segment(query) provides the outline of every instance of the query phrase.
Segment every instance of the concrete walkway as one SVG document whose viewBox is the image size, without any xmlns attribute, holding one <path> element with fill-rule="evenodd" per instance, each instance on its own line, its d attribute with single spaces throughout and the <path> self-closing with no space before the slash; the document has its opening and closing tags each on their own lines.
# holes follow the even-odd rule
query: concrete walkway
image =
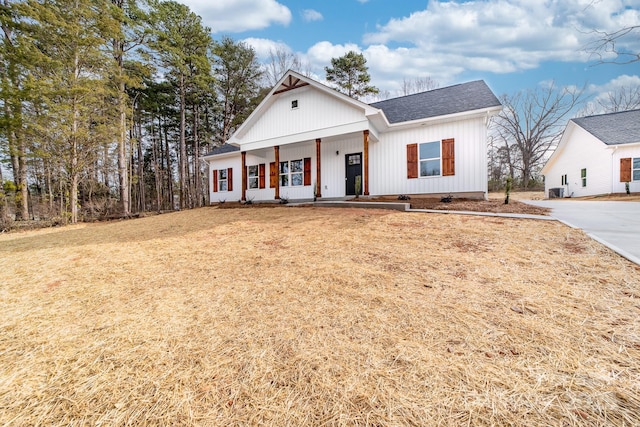
<svg viewBox="0 0 640 427">
<path fill-rule="evenodd" d="M 574 228 L 579 228 L 586 232 L 593 239 L 603 244 L 634 263 L 640 265 L 640 202 L 610 201 L 585 201 L 566 199 L 560 200 L 549 200 L 539 201 L 521 200 L 521 202 L 552 209 L 551 215 L 560 221 Z"/>
</svg>

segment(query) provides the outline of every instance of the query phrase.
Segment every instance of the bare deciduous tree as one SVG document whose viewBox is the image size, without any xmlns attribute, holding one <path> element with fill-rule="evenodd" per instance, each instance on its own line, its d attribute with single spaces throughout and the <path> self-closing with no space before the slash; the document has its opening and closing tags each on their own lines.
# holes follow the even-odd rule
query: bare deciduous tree
<svg viewBox="0 0 640 427">
<path fill-rule="evenodd" d="M 427 76 L 425 77 L 417 77 L 410 80 L 406 78 L 403 78 L 402 85 L 400 91 L 400 95 L 404 96 L 427 91 L 435 89 L 439 87 L 439 83 L 434 80 L 431 77 Z"/>
<path fill-rule="evenodd" d="M 308 77 L 311 77 L 311 69 L 309 64 L 301 59 L 299 55 L 290 51 L 284 47 L 280 46 L 274 49 L 270 49 L 269 54 L 269 60 L 264 66 L 264 76 L 267 87 L 273 87 L 288 70 L 292 70 L 300 73 Z"/>
<path fill-rule="evenodd" d="M 627 111 L 640 108 L 640 86 L 629 86 L 625 87 L 619 87 L 614 90 L 610 91 L 603 95 L 598 97 L 594 100 L 587 103 L 583 109 L 578 114 L 578 116 L 585 116 L 623 111 Z"/>
<path fill-rule="evenodd" d="M 512 172 L 520 171 L 523 187 L 527 189 L 529 180 L 533 177 L 533 173 L 540 167 L 550 149 L 557 144 L 562 134 L 567 118 L 582 100 L 584 88 L 567 87 L 559 88 L 553 83 L 545 87 L 534 90 L 522 91 L 512 96 L 503 96 L 501 101 L 504 107 L 503 112 L 493 120 L 493 128 L 497 142 L 506 148 L 503 153 L 508 153 L 511 164 Z"/>
<path fill-rule="evenodd" d="M 612 32 L 593 30 L 592 32 L 595 36 L 592 41 L 588 43 L 585 50 L 593 57 L 597 58 L 598 63 L 628 64 L 640 61 L 640 51 L 637 50 L 638 42 L 640 38 L 640 25 L 631 25 Z M 628 43 L 635 47 L 635 50 L 630 50 L 624 46 Z"/>
<path fill-rule="evenodd" d="M 626 111 L 640 108 L 640 86 L 636 86 L 632 87 L 621 87 L 614 91 L 608 93 L 606 99 L 599 99 L 598 102 L 605 112 L 611 112 Z"/>
</svg>

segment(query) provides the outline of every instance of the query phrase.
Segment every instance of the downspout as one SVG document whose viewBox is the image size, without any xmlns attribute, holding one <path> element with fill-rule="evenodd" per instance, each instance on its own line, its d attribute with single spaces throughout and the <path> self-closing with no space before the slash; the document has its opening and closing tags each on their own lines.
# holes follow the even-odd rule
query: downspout
<svg viewBox="0 0 640 427">
<path fill-rule="evenodd" d="M 484 149 L 485 153 L 484 158 L 484 166 L 485 176 L 488 176 L 489 172 L 488 155 L 488 151 L 489 149 L 487 140 L 488 138 L 488 131 L 491 115 L 488 110 L 484 118 L 485 129 L 486 131 L 484 143 Z M 484 192 L 484 200 L 489 200 L 488 194 L 489 190 L 488 185 L 488 180 L 487 180 L 487 185 Z"/>
<path fill-rule="evenodd" d="M 611 164 L 612 168 L 611 173 L 611 189 L 610 193 L 613 194 L 614 192 L 615 179 L 614 178 L 615 170 L 614 159 L 614 155 L 617 149 L 617 145 L 614 145 L 613 148 L 611 155 Z"/>
</svg>

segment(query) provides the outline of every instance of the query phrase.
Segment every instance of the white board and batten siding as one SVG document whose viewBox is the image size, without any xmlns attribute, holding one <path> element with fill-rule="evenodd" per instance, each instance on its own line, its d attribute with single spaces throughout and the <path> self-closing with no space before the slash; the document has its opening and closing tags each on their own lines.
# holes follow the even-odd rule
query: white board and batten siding
<svg viewBox="0 0 640 427">
<path fill-rule="evenodd" d="M 612 168 L 613 172 L 612 177 L 613 180 L 612 185 L 612 193 L 622 193 L 626 192 L 625 182 L 620 181 L 621 168 L 620 165 L 620 160 L 624 158 L 630 158 L 632 163 L 634 158 L 639 160 L 640 156 L 640 143 L 635 144 L 628 144 L 610 147 L 610 150 L 613 151 L 612 158 Z M 629 183 L 629 192 L 640 192 L 640 180 L 633 180 L 633 176 L 631 174 L 631 180 Z"/>
<path fill-rule="evenodd" d="M 592 195 L 606 194 L 612 192 L 612 177 L 614 173 L 612 154 L 615 153 L 597 138 L 582 128 L 570 122 L 559 147 L 560 152 L 554 154 L 553 162 L 545 173 L 545 193 L 549 198 L 549 190 L 553 188 L 563 188 L 564 197 L 582 197 Z M 586 169 L 586 186 L 582 186 L 582 169 Z M 568 184 L 562 185 L 562 178 L 566 174 Z M 617 177 L 619 181 L 619 170 Z"/>
<path fill-rule="evenodd" d="M 236 153 L 232 153 L 232 154 L 219 157 L 213 162 L 209 161 L 209 174 L 211 175 L 217 172 L 218 170 L 232 168 L 232 191 L 220 191 L 214 192 L 212 175 L 209 178 L 210 186 L 209 191 L 210 203 L 217 203 L 229 201 L 239 201 L 241 198 L 242 178 L 240 156 Z"/>
<path fill-rule="evenodd" d="M 416 194 L 479 193 L 487 194 L 487 163 L 486 126 L 484 116 L 469 119 L 384 133 L 380 135 L 380 141 L 370 144 L 369 168 L 370 184 L 369 188 L 372 195 Z M 407 178 L 407 145 L 413 143 L 421 143 L 446 140 L 454 138 L 455 162 L 455 175 L 449 176 Z"/>
<path fill-rule="evenodd" d="M 486 126 L 484 117 L 475 117 L 469 119 L 380 133 L 378 142 L 372 138 L 369 144 L 369 195 L 476 193 L 485 195 L 487 190 L 486 169 Z M 346 195 L 345 180 L 346 174 L 345 155 L 364 152 L 363 133 L 358 132 L 321 141 L 321 193 L 323 198 L 340 198 Z M 407 144 L 439 141 L 454 138 L 455 160 L 455 176 L 407 178 Z M 315 140 L 279 146 L 279 160 L 284 161 L 311 158 L 311 186 L 280 187 L 280 196 L 289 200 L 311 199 L 317 178 Z M 246 166 L 266 164 L 266 189 L 247 189 L 246 200 L 275 200 L 275 189 L 269 187 L 269 164 L 275 161 L 275 151 L 271 148 L 246 152 Z M 241 157 L 238 151 L 212 163 L 212 168 L 233 167 L 233 192 L 210 193 L 213 204 L 221 200 L 241 200 Z"/>
<path fill-rule="evenodd" d="M 281 148 L 289 144 L 296 144 L 303 141 L 343 134 L 350 131 L 367 129 L 368 123 L 362 110 L 323 92 L 307 87 L 303 87 L 294 91 L 281 93 L 264 112 L 241 136 L 242 149 L 246 151 L 279 145 Z M 292 101 L 297 101 L 297 107 L 292 109 Z"/>
<path fill-rule="evenodd" d="M 316 178 L 316 173 L 315 166 L 316 162 L 315 151 L 315 144 L 310 142 L 298 144 L 282 146 L 279 151 L 279 158 L 280 162 L 310 158 L 312 166 L 311 171 L 311 185 L 303 186 L 295 186 L 279 187 L 280 198 L 293 200 L 308 199 L 312 199 L 314 195 L 313 191 Z M 270 188 L 270 164 L 275 161 L 275 152 L 273 148 L 246 153 L 246 167 L 263 164 L 265 165 L 265 188 L 259 188 L 255 189 L 247 188 L 246 193 L 246 199 L 253 201 L 271 201 L 275 200 L 275 188 Z M 241 156 L 238 152 L 236 155 L 236 161 L 239 168 L 241 167 Z"/>
<path fill-rule="evenodd" d="M 363 153 L 364 144 L 362 134 L 352 134 L 350 135 L 345 135 L 343 139 L 326 141 L 321 141 L 321 193 L 323 198 L 333 198 L 344 197 L 346 193 L 345 177 L 346 175 L 345 156 L 349 154 Z M 371 151 L 371 142 L 369 148 Z M 316 164 L 314 159 L 314 166 Z"/>
<path fill-rule="evenodd" d="M 279 152 L 279 161 L 302 160 L 306 158 L 311 158 L 311 185 L 303 186 L 292 186 L 280 187 L 279 191 L 280 197 L 289 200 L 296 200 L 313 199 L 314 185 L 316 178 L 316 172 L 315 167 L 316 163 L 315 154 L 315 143 L 307 142 L 299 144 L 281 146 Z M 275 161 L 275 156 L 272 152 L 273 160 L 270 161 Z M 275 196 L 275 189 L 273 193 Z M 270 198 L 273 200 L 273 196 Z"/>
</svg>

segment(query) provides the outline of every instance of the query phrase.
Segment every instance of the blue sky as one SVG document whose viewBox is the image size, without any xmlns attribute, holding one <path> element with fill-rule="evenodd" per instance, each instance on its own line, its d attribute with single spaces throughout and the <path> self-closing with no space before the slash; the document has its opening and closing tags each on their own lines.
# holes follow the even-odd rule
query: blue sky
<svg viewBox="0 0 640 427">
<path fill-rule="evenodd" d="M 587 94 L 593 99 L 619 87 L 640 87 L 640 61 L 630 65 L 598 64 L 584 49 L 594 37 L 593 29 L 610 32 L 629 25 L 640 25 L 640 0 L 478 0 L 474 1 L 412 0 L 181 0 L 203 18 L 204 24 L 210 27 L 214 38 L 225 36 L 244 41 L 253 47 L 261 59 L 267 59 L 269 50 L 278 46 L 298 55 L 314 78 L 323 82 L 325 76 L 324 69 L 332 59 L 352 50 L 364 53 L 374 85 L 391 96 L 400 95 L 402 80 L 429 77 L 443 86 L 479 79 L 485 80 L 497 95 L 512 94 L 524 89 L 533 89 L 552 80 L 561 85 L 587 86 Z M 625 40 L 621 47 L 640 52 L 640 31 Z"/>
</svg>

